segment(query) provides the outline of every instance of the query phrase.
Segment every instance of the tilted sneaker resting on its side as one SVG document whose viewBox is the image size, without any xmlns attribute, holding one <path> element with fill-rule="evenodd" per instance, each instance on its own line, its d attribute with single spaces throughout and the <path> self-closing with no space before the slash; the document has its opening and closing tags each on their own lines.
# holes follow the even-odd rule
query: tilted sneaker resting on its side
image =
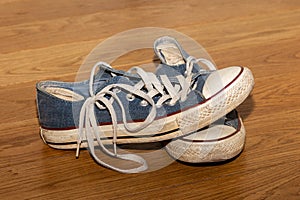
<svg viewBox="0 0 300 200">
<path fill-rule="evenodd" d="M 246 133 L 243 123 L 236 110 L 234 110 L 227 114 L 224 119 L 222 118 L 218 120 L 220 122 L 210 125 L 210 126 L 196 132 L 175 139 L 168 143 L 165 148 L 170 155 L 174 158 L 181 161 L 192 163 L 199 163 L 218 162 L 230 159 L 238 155 L 243 149 L 245 143 Z"/>
<path fill-rule="evenodd" d="M 127 143 L 139 143 L 160 141 L 182 136 L 205 127 L 223 115 L 220 110 L 230 111 L 244 101 L 252 89 L 253 83 L 253 78 L 249 69 L 241 67 L 232 67 L 212 72 L 205 71 L 194 68 L 194 60 L 188 60 L 183 66 L 161 66 L 155 74 L 147 72 L 137 67 L 133 68 L 127 72 L 115 70 L 103 62 L 97 63 L 93 68 L 89 80 L 78 83 L 69 83 L 50 81 L 44 81 L 37 84 L 37 103 L 42 137 L 46 143 L 53 147 L 62 149 L 77 148 L 77 157 L 80 147 L 88 146 L 95 161 L 104 166 L 123 173 L 135 173 L 147 169 L 147 165 L 144 159 L 134 154 L 117 154 L 116 144 Z M 132 169 L 120 169 L 105 163 L 95 154 L 95 144 L 101 146 L 104 152 L 115 157 L 140 163 L 140 167 Z M 225 83 L 223 87 L 215 89 L 216 77 L 221 77 Z M 114 144 L 114 152 L 110 152 L 103 144 Z M 211 90 L 202 90 L 203 88 L 215 88 Z M 99 73 L 95 72 L 99 67 Z"/>
</svg>

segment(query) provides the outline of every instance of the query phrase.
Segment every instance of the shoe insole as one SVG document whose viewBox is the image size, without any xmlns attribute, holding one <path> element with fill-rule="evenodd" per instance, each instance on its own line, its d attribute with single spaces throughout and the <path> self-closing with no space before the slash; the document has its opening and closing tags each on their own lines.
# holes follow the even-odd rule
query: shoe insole
<svg viewBox="0 0 300 200">
<path fill-rule="evenodd" d="M 185 64 L 185 62 L 180 51 L 179 50 L 175 45 L 170 43 L 171 44 L 161 44 L 157 46 L 157 49 L 165 60 L 166 64 L 172 66 L 177 66 L 183 64 Z"/>
<path fill-rule="evenodd" d="M 209 140 L 215 140 L 228 136 L 236 131 L 236 129 L 230 126 L 226 125 L 213 125 L 213 126 L 203 130 L 183 137 L 184 139 L 193 141 L 194 140 L 204 140 L 202 141 Z"/>
<path fill-rule="evenodd" d="M 68 89 L 56 87 L 48 87 L 44 88 L 46 92 L 47 92 L 52 95 L 56 96 L 58 98 L 68 101 L 80 101 L 84 99 L 84 97 Z"/>
</svg>

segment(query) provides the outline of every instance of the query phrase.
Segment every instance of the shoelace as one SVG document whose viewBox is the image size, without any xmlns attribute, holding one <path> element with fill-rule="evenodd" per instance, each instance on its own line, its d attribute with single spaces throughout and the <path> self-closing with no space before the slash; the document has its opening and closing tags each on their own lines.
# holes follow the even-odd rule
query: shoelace
<svg viewBox="0 0 300 200">
<path fill-rule="evenodd" d="M 178 100 L 185 101 L 190 90 L 190 86 L 192 83 L 192 72 L 193 64 L 197 62 L 201 62 L 207 65 L 211 69 L 215 69 L 214 65 L 209 61 L 205 59 L 196 59 L 192 57 L 188 57 L 186 64 L 186 72 L 185 77 L 181 75 L 176 76 L 179 82 L 179 86 L 177 85 L 173 86 L 167 75 L 160 75 L 160 81 L 155 74 L 145 71 L 137 66 L 132 68 L 127 72 L 135 72 L 142 80 L 133 86 L 120 83 L 108 85 L 96 94 L 94 94 L 93 84 L 95 73 L 98 67 L 102 65 L 111 68 L 111 66 L 104 62 L 99 62 L 95 64 L 91 72 L 89 82 L 89 89 L 90 97 L 87 98 L 81 108 L 79 119 L 79 134 L 77 144 L 76 157 L 79 157 L 80 146 L 84 138 L 86 138 L 89 150 L 96 162 L 106 167 L 122 173 L 136 173 L 147 170 L 147 162 L 142 157 L 135 154 L 117 154 L 117 116 L 112 104 L 115 100 L 121 109 L 123 124 L 127 131 L 134 133 L 143 129 L 153 122 L 156 116 L 156 108 L 161 106 L 167 101 L 169 101 L 169 105 L 174 105 Z M 120 99 L 113 90 L 117 90 L 122 89 L 132 95 L 138 96 L 143 99 L 141 104 L 149 104 L 151 109 L 146 119 L 137 126 L 129 126 L 127 121 L 124 107 Z M 112 152 L 105 147 L 101 139 L 103 132 L 99 129 L 94 109 L 95 105 L 100 109 L 107 109 L 109 112 L 111 117 L 113 130 L 113 137 L 112 142 L 114 151 Z M 95 153 L 94 138 L 102 149 L 107 155 L 125 160 L 136 162 L 142 166 L 130 169 L 123 169 L 112 166 L 102 161 Z M 160 99 L 155 103 L 152 98 L 157 94 L 161 94 Z M 148 94 L 141 90 L 143 88 L 147 88 Z M 107 99 L 106 95 L 109 95 L 111 99 Z"/>
</svg>

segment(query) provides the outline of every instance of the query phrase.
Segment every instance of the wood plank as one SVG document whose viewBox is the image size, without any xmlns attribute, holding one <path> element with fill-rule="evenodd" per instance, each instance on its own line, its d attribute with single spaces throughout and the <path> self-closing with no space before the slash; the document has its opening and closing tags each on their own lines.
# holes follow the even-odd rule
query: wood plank
<svg viewBox="0 0 300 200">
<path fill-rule="evenodd" d="M 265 55 L 270 54 L 270 49 L 262 48 L 268 45 L 272 45 L 276 49 L 271 53 L 278 52 L 275 56 L 277 55 L 281 56 L 282 49 L 291 48 L 287 45 L 291 42 L 297 43 L 300 39 L 296 36 L 300 28 L 296 20 L 300 18 L 300 13 L 292 11 L 288 18 L 285 14 L 280 14 L 275 18 L 269 18 L 255 17 L 243 22 L 236 20 L 231 20 L 223 25 L 218 22 L 207 25 L 195 25 L 195 29 L 191 29 L 185 26 L 178 29 L 196 40 L 206 48 L 218 65 L 223 66 L 224 61 L 227 65 L 240 63 L 239 58 L 243 60 L 243 64 L 249 66 L 257 65 L 257 63 L 245 63 L 245 61 L 253 60 L 253 58 L 269 59 Z M 6 76 L 17 79 L 19 82 L 23 82 L 40 79 L 48 79 L 62 76 L 61 70 L 63 69 L 69 75 L 71 74 L 75 76 L 80 65 L 88 54 L 102 39 L 83 42 L 70 43 L 31 50 L 19 51 L 12 53 L 4 54 L 0 54 L 0 60 L 1 66 L 0 70 L 1 74 L 6 75 L 0 77 L 0 85 L 5 84 Z M 140 63 L 133 62 L 129 56 L 127 66 L 133 66 Z M 269 28 L 263 24 L 275 24 L 272 32 L 268 33 Z M 258 48 L 262 55 L 250 55 L 257 51 Z M 293 53 L 296 57 L 300 52 L 294 52 L 298 49 L 292 49 Z M 238 50 L 240 56 L 228 56 L 228 54 L 236 54 Z M 222 54 L 215 56 L 214 52 L 222 52 Z M 224 32 L 229 34 L 224 38 Z M 269 55 L 272 60 L 274 55 Z M 284 55 L 290 51 L 284 51 Z M 147 62 L 151 61 L 148 56 Z M 233 57 L 235 62 L 230 61 Z M 197 34 L 194 30 L 199 30 Z M 26 72 L 24 72 L 23 68 L 26 68 Z M 232 29 L 233 24 L 236 28 Z M 146 58 L 147 54 L 143 56 Z M 251 49 L 248 47 L 254 47 Z M 103 56 L 107 56 L 105 53 Z"/>
</svg>

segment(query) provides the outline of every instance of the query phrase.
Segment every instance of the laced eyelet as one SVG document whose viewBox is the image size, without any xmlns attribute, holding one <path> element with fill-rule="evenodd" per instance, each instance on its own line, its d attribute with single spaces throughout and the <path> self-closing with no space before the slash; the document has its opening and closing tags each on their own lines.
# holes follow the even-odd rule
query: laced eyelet
<svg viewBox="0 0 300 200">
<path fill-rule="evenodd" d="M 95 103 L 100 110 L 108 109 L 106 107 L 106 106 L 101 104 L 100 102 L 96 101 Z"/>
<path fill-rule="evenodd" d="M 126 97 L 127 100 L 129 101 L 133 101 L 135 98 L 135 96 L 131 94 L 127 94 Z"/>
<path fill-rule="evenodd" d="M 144 107 L 148 105 L 148 102 L 144 100 L 143 100 L 139 103 L 141 104 L 139 105 Z"/>
<path fill-rule="evenodd" d="M 170 101 L 166 103 L 166 104 L 170 106 L 173 106 L 177 103 L 176 102 L 171 104 Z"/>
</svg>

